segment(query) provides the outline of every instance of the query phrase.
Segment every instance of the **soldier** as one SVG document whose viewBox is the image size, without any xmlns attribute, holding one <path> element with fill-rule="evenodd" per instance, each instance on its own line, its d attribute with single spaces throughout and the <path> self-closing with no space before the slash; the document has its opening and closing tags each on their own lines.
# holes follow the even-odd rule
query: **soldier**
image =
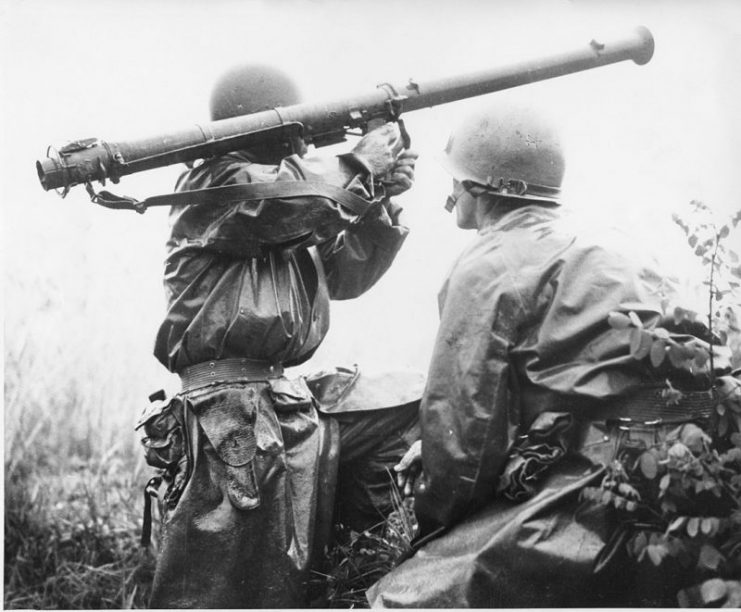
<svg viewBox="0 0 741 612">
<path fill-rule="evenodd" d="M 306 604 L 303 584 L 316 547 L 317 511 L 330 502 L 317 499 L 331 489 L 331 472 L 325 469 L 333 451 L 328 439 L 335 430 L 316 414 L 316 402 L 303 378 L 287 380 L 282 368 L 302 364 L 314 353 L 329 329 L 329 299 L 353 299 L 372 287 L 391 265 L 409 230 L 400 222 L 400 207 L 388 199 L 412 187 L 416 154 L 404 149 L 398 129 L 389 123 L 363 137 L 349 153 L 329 158 L 305 157 L 307 149 L 301 135 L 287 128 L 282 138 L 206 160 L 188 169 L 178 180 L 177 191 L 245 184 L 265 187 L 262 198 L 172 207 L 165 275 L 168 311 L 156 337 L 155 356 L 171 371 L 179 374 L 183 389 L 170 403 L 159 398 L 142 420 L 149 462 L 163 471 L 147 488 L 159 498 L 163 514 L 163 535 L 153 587 L 152 608 L 255 608 L 300 607 Z M 291 80 L 275 69 L 258 66 L 241 66 L 228 72 L 216 85 L 211 100 L 211 119 L 215 121 L 299 102 L 299 94 Z M 371 447 L 386 439 L 393 443 L 385 463 L 390 467 L 408 450 L 417 408 L 407 408 L 373 420 Z M 361 509 L 359 522 L 368 520 L 369 508 Z M 345 426 L 353 440 L 359 427 Z"/>
<path fill-rule="evenodd" d="M 502 105 L 472 115 L 450 136 L 444 161 L 454 178 L 449 204 L 455 206 L 458 227 L 478 230 L 474 241 L 458 258 L 440 292 L 440 323 L 420 412 L 421 437 L 398 466 L 401 484 L 409 494 L 416 476 L 415 508 L 422 530 L 419 552 L 373 586 L 367 594 L 372 605 L 394 607 L 583 607 L 637 604 L 639 595 L 626 589 L 631 573 L 612 569 L 593 575 L 594 560 L 612 531 L 602 510 L 576 513 L 581 489 L 598 485 L 616 450 L 616 422 L 635 430 L 632 435 L 663 435 L 668 427 L 708 416 L 710 395 L 688 391 L 677 406 L 667 406 L 656 389 L 663 382 L 630 355 L 628 330 L 613 330 L 608 323 L 609 312 L 632 310 L 648 328 L 660 321 L 666 286 L 661 274 L 629 255 L 634 246 L 622 238 L 606 242 L 592 234 L 579 236 L 560 205 L 565 162 L 558 134 L 552 121 L 536 108 Z M 696 389 L 708 384 L 707 378 L 692 382 Z M 655 431 L 645 423 L 661 420 Z"/>
</svg>

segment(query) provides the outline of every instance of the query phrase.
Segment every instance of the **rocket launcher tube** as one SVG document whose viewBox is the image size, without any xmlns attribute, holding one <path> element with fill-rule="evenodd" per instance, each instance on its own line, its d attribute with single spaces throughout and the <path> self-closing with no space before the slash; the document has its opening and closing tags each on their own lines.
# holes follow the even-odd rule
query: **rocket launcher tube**
<svg viewBox="0 0 741 612">
<path fill-rule="evenodd" d="M 197 125 L 181 131 L 133 141 L 107 142 L 92 138 L 69 143 L 57 151 L 50 148 L 47 158 L 36 162 L 38 176 L 44 190 L 61 189 L 64 196 L 72 186 L 109 179 L 116 183 L 123 176 L 160 167 L 225 153 L 286 136 L 286 132 L 296 130 L 307 143 L 322 146 L 343 141 L 348 130 L 358 129 L 364 134 L 376 123 L 397 120 L 402 113 L 487 94 L 627 60 L 643 65 L 652 58 L 654 47 L 653 37 L 647 28 L 640 26 L 627 35 L 599 42 L 594 40 L 577 49 L 500 67 L 428 82 L 409 81 L 400 85 L 385 83 L 366 94 L 325 103 L 303 103 Z"/>
</svg>

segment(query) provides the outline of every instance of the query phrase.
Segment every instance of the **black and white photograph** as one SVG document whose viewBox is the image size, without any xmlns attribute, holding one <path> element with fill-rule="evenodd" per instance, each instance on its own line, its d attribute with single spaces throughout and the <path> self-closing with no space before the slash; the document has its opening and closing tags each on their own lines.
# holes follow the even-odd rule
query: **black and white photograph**
<svg viewBox="0 0 741 612">
<path fill-rule="evenodd" d="M 0 112 L 3 290 L 4 610 L 464 608 L 741 608 L 741 4 L 732 0 L 149 0 L 0 0 Z"/>
</svg>

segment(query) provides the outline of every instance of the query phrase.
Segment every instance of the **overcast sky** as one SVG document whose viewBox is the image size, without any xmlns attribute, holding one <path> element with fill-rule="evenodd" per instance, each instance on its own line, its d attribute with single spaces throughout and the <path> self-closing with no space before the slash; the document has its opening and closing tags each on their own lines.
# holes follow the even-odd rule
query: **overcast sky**
<svg viewBox="0 0 741 612">
<path fill-rule="evenodd" d="M 565 119 L 568 136 L 567 192 L 570 204 L 630 230 L 638 243 L 652 243 L 665 253 L 685 255 L 668 215 L 696 197 L 725 213 L 739 208 L 737 169 L 741 156 L 740 3 L 719 0 L 610 2 L 562 1 L 516 3 L 472 1 L 341 2 L 316 0 L 222 1 L 2 0 L 2 191 L 6 282 L 5 307 L 9 323 L 37 315 L 47 292 L 57 302 L 74 304 L 81 291 L 88 295 L 85 325 L 56 330 L 49 343 L 69 344 L 71 335 L 103 337 L 137 358 L 148 382 L 166 375 L 151 355 L 152 340 L 165 308 L 160 278 L 167 230 L 165 210 L 151 210 L 144 216 L 95 208 L 79 186 L 63 200 L 41 189 L 33 166 L 49 146 L 92 135 L 107 140 L 124 140 L 176 130 L 206 120 L 210 87 L 221 71 L 240 61 L 271 62 L 294 75 L 308 101 L 372 90 L 381 81 L 439 78 L 587 44 L 593 38 L 623 33 L 640 24 L 650 27 L 656 42 L 655 58 L 645 67 L 629 62 L 522 88 L 517 94 L 547 100 Z M 448 268 L 471 235 L 456 229 L 453 218 L 441 209 L 451 182 L 435 161 L 453 125 L 480 99 L 408 114 L 406 123 L 420 157 L 416 189 L 400 198 L 413 231 L 393 270 L 360 300 L 335 305 L 332 332 L 310 367 L 357 362 L 375 369 L 394 367 L 426 368 L 437 320 L 436 294 Z M 124 178 L 115 191 L 141 197 L 169 192 L 180 169 L 173 167 Z M 6 341 L 14 342 L 12 325 Z"/>
</svg>

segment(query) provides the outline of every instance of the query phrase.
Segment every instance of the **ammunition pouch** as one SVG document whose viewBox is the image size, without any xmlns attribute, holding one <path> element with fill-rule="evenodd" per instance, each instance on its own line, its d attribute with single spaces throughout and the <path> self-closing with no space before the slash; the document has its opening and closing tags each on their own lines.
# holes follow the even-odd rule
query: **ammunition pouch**
<svg viewBox="0 0 741 612">
<path fill-rule="evenodd" d="M 184 409 L 182 401 L 176 397 L 167 402 L 162 391 L 149 397 L 152 403 L 146 410 L 134 428 L 143 431 L 141 442 L 145 450 L 145 459 L 148 465 L 157 469 L 157 474 L 146 483 L 144 494 L 144 516 L 141 542 L 143 546 L 148 546 L 151 534 L 151 508 L 152 498 L 156 498 L 160 505 L 160 515 L 164 516 L 166 511 L 175 507 L 188 480 L 190 466 L 189 455 L 185 440 L 185 432 Z"/>
<path fill-rule="evenodd" d="M 275 379 L 268 380 L 269 387 L 268 392 L 273 404 L 274 410 L 278 412 L 307 411 L 316 406 L 316 401 L 304 378 L 289 379 L 283 377 Z"/>
<path fill-rule="evenodd" d="M 254 460 L 257 450 L 257 440 L 255 428 L 259 390 L 255 389 L 253 385 L 235 387 L 227 386 L 219 387 L 189 399 L 188 404 L 218 458 L 223 464 L 226 476 L 225 481 L 228 496 L 232 504 L 240 510 L 250 510 L 260 505 L 260 495 L 254 468 Z"/>
<path fill-rule="evenodd" d="M 361 372 L 357 365 L 350 367 L 341 366 L 312 374 L 305 378 L 306 385 L 318 403 L 318 409 L 322 414 L 335 416 L 341 414 L 353 412 L 363 412 L 401 407 L 420 401 L 425 386 L 425 375 L 419 372 L 403 370 L 382 372 L 377 374 Z"/>
</svg>

